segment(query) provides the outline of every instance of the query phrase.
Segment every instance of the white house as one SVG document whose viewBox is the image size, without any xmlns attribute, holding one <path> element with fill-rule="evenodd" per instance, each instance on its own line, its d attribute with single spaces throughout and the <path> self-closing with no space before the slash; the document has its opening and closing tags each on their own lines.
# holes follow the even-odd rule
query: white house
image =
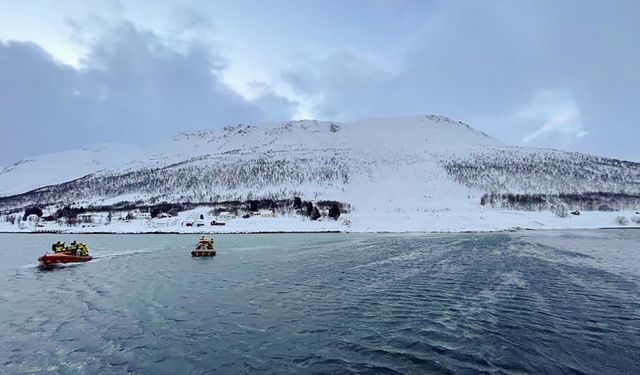
<svg viewBox="0 0 640 375">
<path fill-rule="evenodd" d="M 275 212 L 275 210 L 261 210 L 259 214 L 261 218 L 274 218 L 277 216 Z"/>
<path fill-rule="evenodd" d="M 229 212 L 228 212 L 224 211 L 226 212 L 221 212 L 216 216 L 220 219 L 226 220 L 235 219 L 236 217 L 236 216 Z"/>
<path fill-rule="evenodd" d="M 201 227 L 205 226 L 205 223 L 201 220 L 197 220 L 193 221 L 191 226 L 196 227 Z"/>
<path fill-rule="evenodd" d="M 103 215 L 94 213 L 83 213 L 77 215 L 77 221 L 81 223 L 101 223 L 103 220 Z"/>
<path fill-rule="evenodd" d="M 138 220 L 147 220 L 151 219 L 151 214 L 146 212 L 135 212 L 137 213 L 133 213 L 134 218 Z"/>
<path fill-rule="evenodd" d="M 26 217 L 27 221 L 32 222 L 38 222 L 40 219 L 41 218 L 37 215 L 35 214 L 31 214 Z"/>
</svg>

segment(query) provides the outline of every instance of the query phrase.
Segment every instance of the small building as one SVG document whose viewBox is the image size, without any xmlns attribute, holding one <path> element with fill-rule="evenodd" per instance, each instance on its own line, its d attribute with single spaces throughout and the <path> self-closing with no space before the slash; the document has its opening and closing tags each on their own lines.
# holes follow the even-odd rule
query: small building
<svg viewBox="0 0 640 375">
<path fill-rule="evenodd" d="M 221 212 L 216 216 L 220 219 L 226 220 L 235 219 L 236 217 L 237 216 L 233 214 L 225 211 L 226 212 Z"/>
<path fill-rule="evenodd" d="M 155 217 L 158 218 L 170 218 L 173 216 L 167 213 L 162 212 L 160 213 Z"/>
<path fill-rule="evenodd" d="M 83 213 L 77 215 L 77 222 L 82 223 L 92 223 L 97 221 L 95 215 L 90 213 Z"/>
<path fill-rule="evenodd" d="M 78 214 L 76 218 L 77 223 L 86 224 L 103 224 L 107 222 L 107 215 L 104 214 L 99 212 L 94 212 L 92 213 L 86 213 Z"/>
<path fill-rule="evenodd" d="M 200 220 L 195 220 L 191 221 L 185 221 L 181 223 L 182 226 L 191 227 L 201 227 L 205 226 L 205 222 L 204 222 Z"/>
<path fill-rule="evenodd" d="M 27 221 L 35 223 L 39 222 L 40 218 L 38 215 L 34 214 L 31 214 L 26 217 L 26 219 Z"/>
<path fill-rule="evenodd" d="M 146 212 L 138 212 L 133 214 L 135 220 L 149 220 L 152 218 L 150 213 Z"/>
<path fill-rule="evenodd" d="M 277 217 L 275 210 L 263 210 L 259 212 L 259 216 L 262 218 L 273 218 Z"/>
</svg>

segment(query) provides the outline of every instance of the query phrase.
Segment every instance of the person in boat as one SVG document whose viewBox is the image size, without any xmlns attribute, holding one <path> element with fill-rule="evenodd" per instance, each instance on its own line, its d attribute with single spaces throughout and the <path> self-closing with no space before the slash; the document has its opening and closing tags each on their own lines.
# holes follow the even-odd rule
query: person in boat
<svg viewBox="0 0 640 375">
<path fill-rule="evenodd" d="M 53 244 L 52 245 L 52 251 L 55 253 L 63 252 L 64 250 L 64 243 L 59 241 L 58 241 Z"/>
<path fill-rule="evenodd" d="M 87 245 L 84 243 L 79 243 L 78 246 L 78 254 L 81 256 L 88 256 L 89 254 Z"/>
<path fill-rule="evenodd" d="M 71 253 L 73 255 L 77 255 L 78 249 L 78 245 L 76 241 L 75 240 L 71 242 L 68 249 Z"/>
<path fill-rule="evenodd" d="M 199 250 L 205 249 L 206 247 L 207 241 L 204 235 L 202 235 L 198 243 L 197 248 Z"/>
<path fill-rule="evenodd" d="M 211 239 L 206 239 L 205 236 L 201 236 L 200 240 L 197 246 L 198 251 L 199 250 L 206 249 L 213 249 L 213 240 Z"/>
</svg>

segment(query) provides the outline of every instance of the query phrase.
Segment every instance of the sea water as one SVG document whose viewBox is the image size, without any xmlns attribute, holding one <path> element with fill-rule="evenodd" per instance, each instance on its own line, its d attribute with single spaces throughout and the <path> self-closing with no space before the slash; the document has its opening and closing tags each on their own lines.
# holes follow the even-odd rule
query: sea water
<svg viewBox="0 0 640 375">
<path fill-rule="evenodd" d="M 357 373 L 584 373 L 595 374 L 636 373 L 640 370 L 640 231 L 602 230 L 596 231 L 495 233 L 491 234 L 294 234 L 214 236 L 218 255 L 212 258 L 191 258 L 190 251 L 200 237 L 195 235 L 0 235 L 0 374 L 54 374 Z M 93 261 L 46 270 L 38 268 L 36 259 L 57 239 L 89 243 Z"/>
</svg>

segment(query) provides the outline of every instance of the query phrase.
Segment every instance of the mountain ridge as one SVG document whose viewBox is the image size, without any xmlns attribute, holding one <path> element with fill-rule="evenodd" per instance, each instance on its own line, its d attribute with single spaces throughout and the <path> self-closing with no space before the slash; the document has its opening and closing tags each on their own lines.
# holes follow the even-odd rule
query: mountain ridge
<svg viewBox="0 0 640 375">
<path fill-rule="evenodd" d="M 123 201 L 134 201 L 149 205 L 161 202 L 213 202 L 258 199 L 284 200 L 298 196 L 308 200 L 338 201 L 350 205 L 359 215 L 397 215 L 409 212 L 466 217 L 481 216 L 488 208 L 482 204 L 490 202 L 493 208 L 506 207 L 523 211 L 549 209 L 569 195 L 571 200 L 563 203 L 583 209 L 597 207 L 637 209 L 640 195 L 640 164 L 578 153 L 571 153 L 555 150 L 508 146 L 462 122 L 442 116 L 429 116 L 373 119 L 346 123 L 312 120 L 290 121 L 274 126 L 261 127 L 239 124 L 220 129 L 178 133 L 166 141 L 150 147 L 134 159 L 122 161 L 63 182 L 0 197 L 0 211 L 15 210 L 31 206 L 98 206 Z M 0 174 L 0 191 L 7 191 L 7 176 Z M 588 198 L 589 204 L 580 201 L 582 193 Z M 541 202 L 539 196 L 550 196 Z"/>
</svg>

